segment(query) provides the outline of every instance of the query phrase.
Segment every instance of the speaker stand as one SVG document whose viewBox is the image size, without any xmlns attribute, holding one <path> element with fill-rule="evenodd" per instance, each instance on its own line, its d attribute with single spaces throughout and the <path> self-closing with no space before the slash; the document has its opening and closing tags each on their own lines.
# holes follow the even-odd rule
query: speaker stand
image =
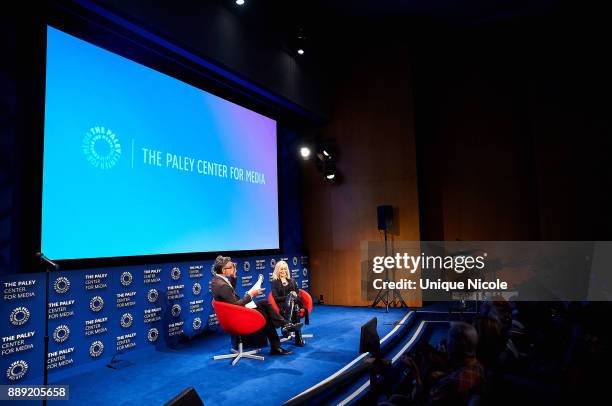
<svg viewBox="0 0 612 406">
<path fill-rule="evenodd" d="M 389 308 L 392 303 L 397 305 L 394 307 L 408 308 L 397 288 L 391 289 L 387 287 L 379 290 L 377 295 L 371 307 L 376 308 L 381 301 L 385 305 L 386 312 L 389 312 Z M 388 255 L 388 243 L 387 230 L 385 227 L 384 232 L 384 237 L 385 257 L 389 256 Z M 382 286 L 388 286 L 389 278 L 389 270 L 385 268 L 385 277 L 384 282 L 388 282 Z"/>
</svg>

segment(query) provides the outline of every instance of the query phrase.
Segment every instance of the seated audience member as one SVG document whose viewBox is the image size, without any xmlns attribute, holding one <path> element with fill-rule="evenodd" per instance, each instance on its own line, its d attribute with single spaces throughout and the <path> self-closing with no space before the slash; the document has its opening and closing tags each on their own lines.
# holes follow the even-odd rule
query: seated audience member
<svg viewBox="0 0 612 406">
<path fill-rule="evenodd" d="M 305 309 L 301 299 L 296 281 L 289 276 L 289 271 L 288 264 L 284 261 L 280 261 L 276 263 L 271 282 L 272 288 L 272 292 L 274 299 L 280 310 L 281 315 L 289 322 L 298 323 L 300 320 L 300 310 L 305 310 L 306 323 L 308 325 L 308 317 L 307 310 Z M 295 332 L 295 346 L 303 346 L 304 342 L 302 338 L 301 331 Z"/>
<path fill-rule="evenodd" d="M 399 406 L 408 405 L 466 405 L 473 394 L 477 394 L 484 380 L 484 369 L 476 358 L 476 350 L 478 342 L 478 334 L 472 325 L 462 322 L 456 322 L 451 324 L 445 344 L 441 345 L 440 349 L 435 349 L 429 345 L 419 346 L 414 354 L 402 356 L 402 361 L 409 367 L 412 383 L 389 398 L 385 405 L 395 405 Z M 404 385 L 409 383 L 404 381 Z"/>
<path fill-rule="evenodd" d="M 474 323 L 479 339 L 477 351 L 477 358 L 487 370 L 499 368 L 506 364 L 511 357 L 515 359 L 518 355 L 516 348 L 510 336 L 510 332 L 513 325 L 511 304 L 501 297 L 497 297 L 491 300 L 484 302 Z"/>
<path fill-rule="evenodd" d="M 235 293 L 236 279 L 236 267 L 230 257 L 218 256 L 215 261 L 213 268 L 215 275 L 211 283 L 211 288 L 213 296 L 215 300 L 240 306 L 244 306 L 251 302 L 252 298 L 262 293 L 264 289 L 253 289 L 247 292 L 242 299 Z M 293 352 L 283 349 L 280 345 L 280 341 L 275 328 L 282 327 L 283 336 L 288 336 L 290 332 L 299 332 L 301 327 L 300 323 L 295 324 L 289 323 L 264 299 L 254 302 L 256 310 L 264 316 L 266 323 L 264 330 L 269 341 L 271 349 L 270 355 L 287 355 Z"/>
<path fill-rule="evenodd" d="M 464 322 L 453 322 L 448 332 L 447 343 L 448 360 L 450 372 L 434 383 L 429 393 L 428 403 L 434 405 L 459 405 L 467 403 L 471 395 L 475 393 L 483 383 L 484 379 L 484 369 L 476 358 L 476 351 L 478 343 L 478 335 L 474 327 Z"/>
</svg>

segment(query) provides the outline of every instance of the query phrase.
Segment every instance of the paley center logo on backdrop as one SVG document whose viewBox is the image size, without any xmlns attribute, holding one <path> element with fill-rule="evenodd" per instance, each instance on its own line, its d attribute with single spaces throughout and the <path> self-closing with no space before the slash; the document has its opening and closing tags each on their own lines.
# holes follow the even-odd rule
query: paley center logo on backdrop
<svg viewBox="0 0 612 406">
<path fill-rule="evenodd" d="M 170 275 L 173 280 L 177 280 L 180 279 L 181 273 L 181 272 L 180 268 L 176 267 L 173 267 L 171 271 L 171 275 Z"/>
<path fill-rule="evenodd" d="M 157 339 L 159 335 L 159 332 L 157 328 L 151 328 L 148 332 L 147 337 L 150 342 L 155 342 Z"/>
<path fill-rule="evenodd" d="M 125 286 L 129 286 L 132 282 L 133 278 L 131 273 L 126 271 L 121 274 L 120 280 L 122 285 Z"/>
<path fill-rule="evenodd" d="M 102 354 L 104 350 L 104 344 L 100 341 L 95 341 L 90 345 L 89 352 L 89 353 L 92 358 L 96 358 L 102 355 Z"/>
<path fill-rule="evenodd" d="M 25 307 L 24 306 L 20 306 L 12 310 L 12 311 L 9 317 L 11 324 L 15 326 L 20 326 L 24 324 L 29 320 L 30 314 L 29 310 Z"/>
<path fill-rule="evenodd" d="M 174 304 L 171 309 L 171 313 L 173 317 L 179 317 L 179 316 L 181 312 L 181 306 L 178 304 Z"/>
<path fill-rule="evenodd" d="M 90 309 L 95 312 L 98 312 L 102 310 L 104 305 L 104 301 L 102 297 L 100 296 L 94 296 L 90 301 Z"/>
<path fill-rule="evenodd" d="M 18 360 L 10 364 L 6 372 L 7 378 L 12 381 L 18 380 L 24 377 L 28 370 L 28 365 L 26 361 L 22 360 Z"/>
<path fill-rule="evenodd" d="M 117 136 L 109 129 L 102 126 L 96 126 L 90 128 L 85 134 L 82 140 L 82 150 L 88 162 L 95 167 L 100 169 L 107 170 L 115 166 L 121 157 L 121 145 Z"/>
<path fill-rule="evenodd" d="M 150 303 L 153 303 L 157 301 L 159 296 L 159 294 L 157 290 L 155 289 L 150 289 L 147 294 L 147 298 Z"/>
<path fill-rule="evenodd" d="M 60 343 L 64 342 L 65 341 L 69 338 L 70 334 L 70 330 L 68 326 L 66 325 L 60 325 L 55 328 L 55 329 L 53 333 L 53 338 L 55 342 Z"/>
<path fill-rule="evenodd" d="M 64 277 L 59 277 L 55 280 L 54 285 L 54 290 L 59 294 L 67 293 L 70 288 L 70 282 L 68 278 Z"/>
<path fill-rule="evenodd" d="M 120 321 L 120 323 L 121 327 L 126 328 L 132 327 L 131 326 L 133 322 L 133 316 L 129 313 L 124 313 L 121 318 Z"/>
</svg>

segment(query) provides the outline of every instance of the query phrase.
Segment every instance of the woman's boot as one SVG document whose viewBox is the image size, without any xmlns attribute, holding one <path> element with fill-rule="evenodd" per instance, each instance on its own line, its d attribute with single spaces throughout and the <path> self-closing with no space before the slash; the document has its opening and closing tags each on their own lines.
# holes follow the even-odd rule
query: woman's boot
<svg viewBox="0 0 612 406">
<path fill-rule="evenodd" d="M 295 346 L 302 347 L 305 345 L 304 341 L 302 337 L 301 329 L 295 332 Z"/>
</svg>

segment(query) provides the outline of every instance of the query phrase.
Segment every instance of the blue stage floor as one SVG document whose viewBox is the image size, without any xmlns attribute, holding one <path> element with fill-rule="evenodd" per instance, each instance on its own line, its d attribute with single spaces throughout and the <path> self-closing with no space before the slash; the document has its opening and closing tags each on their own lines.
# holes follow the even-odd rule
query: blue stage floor
<svg viewBox="0 0 612 406">
<path fill-rule="evenodd" d="M 131 355 L 129 359 L 133 364 L 121 370 L 115 370 L 105 367 L 61 378 L 50 377 L 50 384 L 70 384 L 70 401 L 60 404 L 115 405 L 125 404 L 136 405 L 162 405 L 186 387 L 193 386 L 207 406 L 243 404 L 256 405 L 278 405 L 327 377 L 358 356 L 360 326 L 372 317 L 378 317 L 378 330 L 381 338 L 393 328 L 393 322 L 399 321 L 407 310 L 392 309 L 386 314 L 384 310 L 360 307 L 316 306 L 313 312 L 310 325 L 305 327 L 305 332 L 314 333 L 316 338 L 307 340 L 306 347 L 296 348 L 289 344 L 284 346 L 294 350 L 294 355 L 269 357 L 267 348 L 263 350 L 264 361 L 243 359 L 233 368 L 227 360 L 213 361 L 210 356 L 229 352 L 230 338 L 222 333 L 209 334 L 195 339 L 178 349 L 153 352 L 145 351 Z"/>
</svg>

